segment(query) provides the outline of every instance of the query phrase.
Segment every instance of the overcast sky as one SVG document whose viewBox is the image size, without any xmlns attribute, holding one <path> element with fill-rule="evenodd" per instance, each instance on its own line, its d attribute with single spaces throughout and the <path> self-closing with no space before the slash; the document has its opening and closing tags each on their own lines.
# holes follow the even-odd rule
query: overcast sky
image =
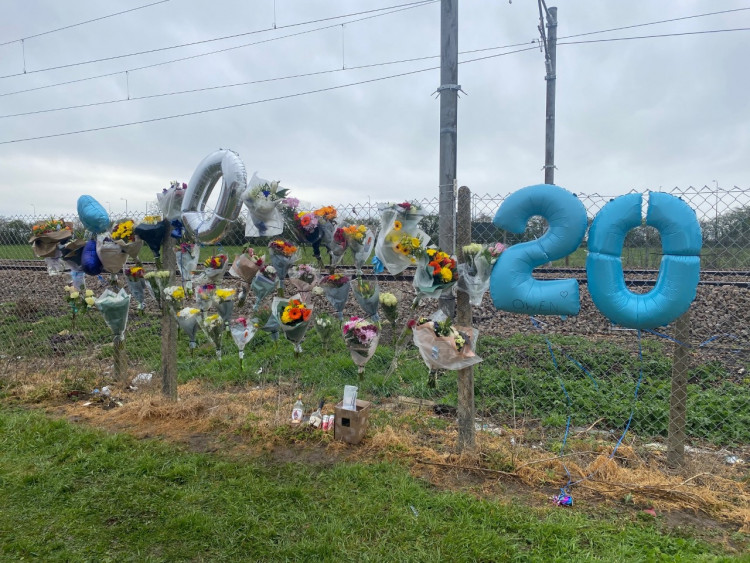
<svg viewBox="0 0 750 563">
<path fill-rule="evenodd" d="M 10 141 L 133 122 L 273 98 L 439 66 L 439 58 L 356 69 L 350 67 L 440 55 L 440 2 L 338 26 L 374 13 L 290 27 L 297 23 L 402 4 L 410 0 L 260 0 L 173 0 L 111 18 L 36 37 L 28 36 L 157 1 L 153 0 L 3 0 L 0 42 L 30 38 L 0 46 L 0 76 L 14 75 L 0 79 L 0 116 L 322 71 L 328 74 L 0 119 L 0 215 L 71 213 L 80 194 L 90 194 L 114 212 L 144 209 L 171 180 L 188 181 L 198 162 L 219 147 L 238 151 L 249 172 L 281 181 L 299 198 L 321 204 L 434 197 L 438 192 L 439 102 L 430 96 L 440 84 L 438 69 L 345 88 L 174 119 L 23 142 Z M 576 193 L 613 195 L 638 190 L 720 184 L 747 188 L 750 148 L 750 78 L 747 70 L 750 30 L 687 36 L 558 46 L 556 183 Z M 537 49 L 459 65 L 459 82 L 467 94 L 458 101 L 458 181 L 478 193 L 503 194 L 543 181 L 545 94 L 543 55 Z M 652 0 L 548 0 L 548 6 L 558 5 L 560 43 L 565 36 L 711 12 L 750 7 L 750 2 L 719 0 L 656 2 Z M 459 0 L 459 51 L 523 43 L 539 38 L 537 0 Z M 750 10 L 586 36 L 593 39 L 750 27 Z M 272 28 L 278 29 L 188 47 L 39 72 L 40 69 Z M 146 69 L 130 70 L 155 63 L 321 28 L 327 29 Z M 108 73 L 117 75 L 11 95 L 7 93 Z M 461 55 L 460 61 L 505 52 L 497 50 Z"/>
</svg>

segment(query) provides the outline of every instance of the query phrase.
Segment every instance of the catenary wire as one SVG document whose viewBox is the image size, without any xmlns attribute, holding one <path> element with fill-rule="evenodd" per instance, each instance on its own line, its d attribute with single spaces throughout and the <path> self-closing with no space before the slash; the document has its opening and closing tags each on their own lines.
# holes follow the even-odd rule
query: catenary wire
<svg viewBox="0 0 750 563">
<path fill-rule="evenodd" d="M 16 39 L 0 43 L 1 46 L 23 41 L 60 31 L 95 22 L 143 9 L 171 1 L 172 0 L 159 0 L 159 1 L 118 12 L 102 16 L 73 24 L 71 24 L 58 28 L 30 35 Z"/>
<path fill-rule="evenodd" d="M 419 1 L 376 9 L 312 20 L 231 35 L 165 47 L 83 61 L 48 67 L 0 76 L 1 79 L 85 65 L 170 50 L 245 36 L 339 19 L 377 12 L 387 12 L 343 23 L 352 23 L 432 4 L 439 0 L 421 0 Z M 209 55 L 245 47 L 310 33 L 316 31 L 334 28 L 343 24 L 336 24 L 265 40 L 212 51 L 136 68 L 128 69 L 128 71 L 133 71 L 190 59 Z"/>
</svg>

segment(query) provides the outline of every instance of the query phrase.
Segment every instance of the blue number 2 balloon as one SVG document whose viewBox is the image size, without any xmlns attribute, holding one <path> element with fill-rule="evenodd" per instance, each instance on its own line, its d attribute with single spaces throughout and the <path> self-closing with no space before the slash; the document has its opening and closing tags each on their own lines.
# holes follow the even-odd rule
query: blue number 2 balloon
<svg viewBox="0 0 750 563">
<path fill-rule="evenodd" d="M 576 279 L 537 280 L 532 277 L 532 270 L 536 267 L 551 261 L 562 258 L 576 250 L 583 239 L 587 226 L 587 216 L 585 208 L 575 195 L 558 186 L 544 184 L 525 187 L 513 193 L 504 200 L 497 212 L 493 222 L 497 227 L 516 233 L 523 233 L 530 218 L 536 215 L 542 216 L 549 224 L 549 228 L 540 239 L 514 245 L 503 252 L 494 266 L 490 280 L 490 294 L 497 309 L 526 314 L 577 315 L 580 309 L 579 287 Z"/>
</svg>

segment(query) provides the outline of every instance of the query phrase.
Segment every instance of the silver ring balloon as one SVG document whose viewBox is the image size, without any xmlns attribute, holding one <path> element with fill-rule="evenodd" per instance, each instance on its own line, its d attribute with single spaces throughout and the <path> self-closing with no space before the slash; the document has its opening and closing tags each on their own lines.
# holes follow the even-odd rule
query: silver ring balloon
<svg viewBox="0 0 750 563">
<path fill-rule="evenodd" d="M 206 244 L 214 244 L 223 238 L 229 224 L 238 218 L 242 204 L 241 196 L 247 184 L 247 173 L 244 165 L 238 154 L 230 150 L 221 149 L 205 157 L 197 167 L 190 180 L 182 202 L 182 221 L 187 231 L 196 241 Z M 223 180 L 216 208 L 212 211 L 205 211 L 206 202 L 220 178 Z"/>
</svg>

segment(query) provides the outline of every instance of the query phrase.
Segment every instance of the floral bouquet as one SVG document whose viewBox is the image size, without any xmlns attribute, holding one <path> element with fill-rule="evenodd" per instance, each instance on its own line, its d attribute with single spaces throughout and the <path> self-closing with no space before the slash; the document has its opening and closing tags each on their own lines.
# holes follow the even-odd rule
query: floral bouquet
<svg viewBox="0 0 750 563">
<path fill-rule="evenodd" d="M 258 310 L 255 317 L 257 321 L 256 325 L 265 332 L 267 332 L 274 343 L 278 341 L 279 333 L 279 323 L 276 317 L 272 315 L 270 307 L 265 307 L 262 309 Z"/>
<path fill-rule="evenodd" d="M 362 267 L 370 256 L 374 245 L 375 238 L 373 234 L 367 226 L 361 224 L 359 225 L 350 225 L 342 228 L 348 247 L 352 252 L 356 269 L 358 275 L 361 275 Z"/>
<path fill-rule="evenodd" d="M 378 324 L 359 317 L 354 316 L 348 321 L 343 324 L 342 331 L 344 339 L 353 361 L 358 367 L 358 372 L 361 376 L 364 372 L 364 367 L 376 350 L 379 341 L 380 331 Z"/>
<path fill-rule="evenodd" d="M 96 251 L 104 270 L 112 274 L 116 274 L 121 272 L 129 256 L 122 246 L 111 238 L 111 234 L 105 233 L 97 236 L 96 243 Z"/>
<path fill-rule="evenodd" d="M 314 211 L 295 211 L 294 216 L 294 222 L 298 235 L 299 241 L 309 243 L 312 245 L 314 257 L 319 260 L 321 259 L 320 249 L 321 241 L 323 237 L 323 230 L 319 224 L 320 220 Z"/>
<path fill-rule="evenodd" d="M 205 269 L 202 273 L 201 280 L 202 278 L 203 283 L 220 283 L 223 278 L 225 273 L 228 268 L 229 264 L 227 255 L 223 254 L 217 254 L 206 259 L 203 264 L 204 264 Z"/>
<path fill-rule="evenodd" d="M 40 258 L 58 258 L 60 253 L 58 245 L 67 241 L 73 237 L 72 225 L 66 222 L 62 219 L 50 219 L 32 226 L 32 235 L 29 241 L 32 245 L 32 249 L 35 255 Z"/>
<path fill-rule="evenodd" d="M 501 253 L 506 247 L 500 243 L 496 243 L 488 247 L 475 243 L 462 247 L 465 262 L 458 265 L 459 279 L 457 285 L 457 289 L 468 294 L 470 303 L 475 306 L 480 306 L 484 294 L 489 288 L 492 267 Z"/>
<path fill-rule="evenodd" d="M 282 285 L 289 268 L 299 257 L 298 247 L 282 239 L 276 239 L 271 241 L 268 245 L 270 255 L 271 263 L 276 270 L 278 278 Z"/>
<path fill-rule="evenodd" d="M 328 248 L 331 260 L 331 265 L 338 265 L 342 260 L 348 246 L 346 236 L 343 228 L 340 227 L 335 229 L 333 234 L 332 241 L 328 246 Z"/>
<path fill-rule="evenodd" d="M 192 355 L 196 345 L 196 338 L 200 320 L 201 318 L 201 310 L 196 308 L 186 307 L 179 311 L 176 315 L 179 327 L 188 335 L 189 341 L 189 347 Z"/>
<path fill-rule="evenodd" d="M 66 266 L 73 272 L 85 275 L 82 269 L 82 254 L 86 241 L 81 239 L 75 239 L 67 242 L 61 246 L 63 260 Z"/>
<path fill-rule="evenodd" d="M 107 288 L 98 299 L 94 300 L 97 307 L 102 313 L 105 321 L 112 332 L 116 340 L 124 341 L 125 337 L 125 332 L 127 325 L 129 307 L 131 297 L 121 288 L 117 294 Z"/>
<path fill-rule="evenodd" d="M 318 209 L 313 212 L 318 219 L 318 222 L 321 233 L 321 239 L 320 244 L 326 247 L 333 258 L 332 251 L 334 234 L 336 230 L 336 225 L 337 211 L 334 206 L 329 205 Z"/>
<path fill-rule="evenodd" d="M 181 220 L 182 212 L 182 204 L 188 184 L 172 181 L 169 188 L 163 189 L 161 193 L 157 193 L 157 201 L 162 214 L 167 221 Z"/>
<path fill-rule="evenodd" d="M 289 281 L 299 293 L 303 302 L 309 302 L 313 288 L 316 286 L 320 279 L 317 269 L 308 264 L 301 264 L 292 268 L 289 272 Z"/>
<path fill-rule="evenodd" d="M 134 231 L 134 224 L 132 220 L 128 219 L 115 224 L 112 229 L 110 236 L 112 240 L 121 247 L 122 251 L 126 253 L 132 260 L 138 260 L 138 255 L 143 245 L 143 241 L 136 237 Z"/>
<path fill-rule="evenodd" d="M 276 319 L 286 338 L 294 344 L 295 355 L 302 352 L 301 344 L 310 325 L 312 310 L 299 299 L 299 295 L 296 295 L 289 299 L 278 297 L 274 298 L 271 309 L 272 314 Z"/>
<path fill-rule="evenodd" d="M 163 293 L 164 298 L 171 311 L 177 316 L 178 314 L 183 308 L 186 296 L 186 292 L 182 286 L 171 286 L 164 288 Z"/>
<path fill-rule="evenodd" d="M 327 313 L 323 313 L 316 315 L 314 326 L 321 340 L 324 349 L 328 350 L 332 341 L 334 335 L 337 331 L 339 325 L 337 321 Z"/>
<path fill-rule="evenodd" d="M 398 274 L 414 263 L 416 259 L 407 253 L 400 251 L 397 247 L 404 237 L 416 238 L 421 240 L 423 246 L 429 241 L 429 236 L 418 228 L 418 224 L 424 215 L 422 208 L 414 202 L 407 201 L 397 204 L 388 204 L 379 206 L 381 217 L 381 228 L 375 244 L 375 254 L 380 263 L 392 274 Z"/>
<path fill-rule="evenodd" d="M 131 294 L 138 304 L 138 309 L 141 313 L 145 307 L 145 295 L 146 283 L 144 277 L 144 271 L 142 267 L 138 266 L 133 266 L 133 267 L 125 269 L 125 273 L 130 291 Z"/>
<path fill-rule="evenodd" d="M 256 301 L 253 310 L 257 311 L 263 299 L 277 289 L 279 282 L 276 272 L 276 269 L 270 265 L 262 267 L 251 283 L 251 288 L 256 296 Z"/>
<path fill-rule="evenodd" d="M 246 237 L 275 236 L 282 234 L 284 226 L 283 218 L 279 209 L 289 190 L 280 187 L 279 181 L 270 182 L 260 178 L 254 173 L 245 192 L 242 197 L 244 202 L 248 209 L 248 219 L 245 233 Z"/>
<path fill-rule="evenodd" d="M 218 313 L 224 322 L 226 327 L 226 330 L 229 331 L 229 325 L 234 307 L 234 303 L 236 296 L 236 290 L 230 288 L 226 289 L 220 288 L 215 290 L 214 299 L 214 304 Z"/>
<path fill-rule="evenodd" d="M 422 318 L 413 325 L 413 340 L 428 368 L 433 369 L 458 370 L 471 366 L 483 360 L 474 353 L 477 332 L 475 329 L 452 326 L 451 320 L 449 316 L 442 321 L 435 321 Z"/>
<path fill-rule="evenodd" d="M 193 272 L 196 270 L 200 254 L 200 248 L 197 244 L 189 243 L 179 243 L 174 250 L 179 271 L 184 284 L 188 287 L 192 286 Z"/>
<path fill-rule="evenodd" d="M 396 321 L 399 315 L 398 308 L 398 299 L 394 294 L 387 292 L 379 294 L 379 301 L 386 318 L 390 324 L 395 326 Z"/>
<path fill-rule="evenodd" d="M 246 346 L 254 336 L 257 330 L 256 326 L 251 320 L 249 321 L 243 317 L 239 317 L 230 324 L 230 332 L 234 341 L 238 348 L 240 363 L 240 371 L 243 367 L 244 349 Z"/>
<path fill-rule="evenodd" d="M 252 247 L 248 247 L 242 254 L 236 256 L 229 270 L 230 275 L 243 281 L 249 285 L 257 273 L 265 263 L 265 255 L 256 255 Z"/>
<path fill-rule="evenodd" d="M 456 283 L 458 277 L 456 260 L 446 253 L 434 248 L 423 249 L 420 247 L 414 251 L 414 255 L 418 256 L 418 263 L 413 282 L 414 286 L 420 294 L 432 298 L 439 298 L 444 291 L 450 291 Z"/>
<path fill-rule="evenodd" d="M 157 268 L 161 270 L 161 254 L 160 256 L 162 242 L 167 231 L 170 225 L 169 221 L 163 219 L 157 215 L 151 215 L 145 217 L 139 225 L 135 228 L 134 233 L 143 240 L 152 252 L 154 257 Z"/>
<path fill-rule="evenodd" d="M 343 321 L 343 310 L 347 301 L 351 287 L 350 277 L 339 274 L 333 274 L 323 278 L 320 285 L 324 291 L 326 297 L 336 311 L 339 319 Z"/>
<path fill-rule="evenodd" d="M 72 322 L 71 329 L 75 330 L 76 317 L 79 313 L 84 314 L 86 313 L 89 307 L 94 306 L 95 302 L 94 295 L 92 290 L 84 290 L 82 291 L 72 286 L 65 286 L 65 291 L 67 292 L 66 301 L 71 308 Z"/>
<path fill-rule="evenodd" d="M 221 361 L 222 355 L 222 338 L 224 331 L 224 322 L 218 314 L 214 314 L 205 317 L 201 323 L 201 327 L 206 335 L 215 347 L 217 359 Z"/>
<path fill-rule="evenodd" d="M 216 285 L 212 284 L 204 284 L 199 286 L 196 291 L 196 299 L 199 309 L 204 313 L 212 308 L 216 291 Z"/>
<path fill-rule="evenodd" d="M 156 300 L 159 307 L 161 308 L 161 298 L 170 277 L 171 273 L 165 270 L 159 270 L 146 273 L 144 276 L 145 281 L 149 284 L 147 287 L 151 296 Z"/>
<path fill-rule="evenodd" d="M 357 302 L 370 320 L 377 322 L 379 319 L 378 311 L 380 291 L 377 281 L 369 281 L 365 280 L 360 277 L 352 285 L 352 291 Z"/>
</svg>

